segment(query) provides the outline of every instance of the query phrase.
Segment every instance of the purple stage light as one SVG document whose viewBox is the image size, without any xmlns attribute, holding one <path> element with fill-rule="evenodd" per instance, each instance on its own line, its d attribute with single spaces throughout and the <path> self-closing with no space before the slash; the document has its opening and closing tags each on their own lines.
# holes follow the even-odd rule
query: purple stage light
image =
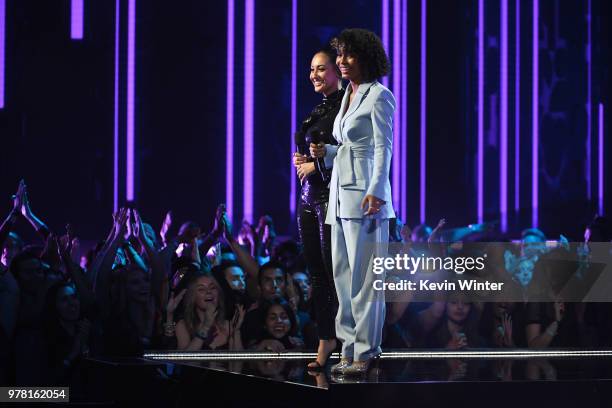
<svg viewBox="0 0 612 408">
<path fill-rule="evenodd" d="M 500 201 L 501 231 L 507 233 L 508 223 L 507 205 L 508 175 L 508 0 L 501 0 L 501 38 L 500 89 L 501 87 L 500 96 L 500 146 Z"/>
<path fill-rule="evenodd" d="M 388 56 L 389 54 L 389 0 L 382 0 L 382 40 L 385 51 Z M 389 87 L 389 80 L 387 76 L 383 77 L 382 82 L 385 87 Z"/>
<path fill-rule="evenodd" d="M 292 70 L 291 83 L 291 153 L 296 152 L 296 147 L 294 138 L 297 128 L 297 14 L 298 0 L 292 0 L 292 40 L 291 63 Z M 290 209 L 291 219 L 294 219 L 296 208 L 296 188 L 297 180 L 295 170 L 292 164 L 290 166 L 291 183 L 290 188 Z"/>
<path fill-rule="evenodd" d="M 394 0 L 393 13 L 393 59 L 392 63 L 393 77 L 393 92 L 398 105 L 394 113 L 393 134 L 393 150 L 395 154 L 392 161 L 392 181 L 393 209 L 399 208 L 400 194 L 400 157 L 396 155 L 400 150 L 401 127 L 400 112 L 403 108 L 401 104 L 401 55 L 400 39 L 401 29 L 401 0 Z"/>
<path fill-rule="evenodd" d="M 83 27 L 84 9 L 83 0 L 71 0 L 71 39 L 75 40 L 79 40 L 83 39 Z"/>
<path fill-rule="evenodd" d="M 114 212 L 118 211 L 119 205 L 119 74 L 119 48 L 120 42 L 119 38 L 120 28 L 120 0 L 115 0 L 115 38 L 114 85 L 114 156 L 113 167 L 114 171 L 113 184 L 113 204 Z"/>
<path fill-rule="evenodd" d="M 515 212 L 518 212 L 520 207 L 520 1 L 516 1 L 515 44 L 515 198 L 514 202 Z"/>
<path fill-rule="evenodd" d="M 401 196 L 401 205 L 400 214 L 402 220 L 406 223 L 408 214 L 407 205 L 407 147 L 408 149 L 407 118 L 408 99 L 407 86 L 408 82 L 407 77 L 407 23 L 408 9 L 407 0 L 402 0 L 402 20 L 401 41 L 402 53 L 401 63 L 402 69 L 401 78 L 403 103 L 401 105 L 401 132 L 402 136 L 401 145 Z"/>
<path fill-rule="evenodd" d="M 588 0 L 587 9 L 587 47 L 586 51 L 587 67 L 587 124 L 586 157 L 586 171 L 587 195 L 588 201 L 592 199 L 592 179 L 591 175 L 592 163 L 592 86 L 592 38 L 591 27 L 592 21 L 591 0 Z"/>
<path fill-rule="evenodd" d="M 136 0 L 128 0 L 128 32 L 127 91 L 127 130 L 126 134 L 127 138 L 127 172 L 126 195 L 127 201 L 134 201 L 134 167 L 135 150 L 134 114 L 135 94 L 135 59 L 136 33 L 135 29 L 136 23 Z"/>
<path fill-rule="evenodd" d="M 599 214 L 603 216 L 604 214 L 604 145 L 604 105 L 601 103 L 599 103 L 598 110 L 598 209 Z"/>
<path fill-rule="evenodd" d="M 244 153 L 244 164 L 243 171 L 244 187 L 243 210 L 243 219 L 253 222 L 253 173 L 254 167 L 253 163 L 254 145 L 254 63 L 254 40 L 255 30 L 254 28 L 255 0 L 245 0 L 245 18 L 244 39 L 245 43 L 244 56 Z"/>
<path fill-rule="evenodd" d="M 539 142 L 539 0 L 533 0 L 533 12 L 532 53 L 533 51 L 532 60 L 532 128 L 532 228 L 538 228 L 539 186 L 538 170 L 539 168 L 538 146 Z"/>
<path fill-rule="evenodd" d="M 234 72 L 235 14 L 235 0 L 228 0 L 227 7 L 227 35 L 226 90 L 226 201 L 226 211 L 231 221 L 233 213 L 233 198 L 234 192 L 233 188 L 234 178 Z"/>
<path fill-rule="evenodd" d="M 477 121 L 478 125 L 477 180 L 477 215 L 478 223 L 482 223 L 484 218 L 484 199 L 483 195 L 484 191 L 484 73 L 484 0 L 478 0 L 478 111 L 477 113 L 478 117 Z"/>
<path fill-rule="evenodd" d="M 421 32 L 420 55 L 420 223 L 426 223 L 426 109 L 427 100 L 426 95 L 426 59 L 427 55 L 426 51 L 427 41 L 427 0 L 421 0 Z"/>
<path fill-rule="evenodd" d="M 0 109 L 4 108 L 4 102 L 5 80 L 5 43 L 6 21 L 6 5 L 5 0 L 0 0 Z"/>
</svg>

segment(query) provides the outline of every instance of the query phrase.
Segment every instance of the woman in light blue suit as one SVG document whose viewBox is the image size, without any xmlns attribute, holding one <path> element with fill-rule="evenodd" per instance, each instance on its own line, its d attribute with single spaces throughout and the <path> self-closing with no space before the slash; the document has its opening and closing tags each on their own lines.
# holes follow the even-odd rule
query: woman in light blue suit
<svg viewBox="0 0 612 408">
<path fill-rule="evenodd" d="M 333 135 L 340 145 L 310 145 L 311 156 L 325 158 L 326 166 L 333 167 L 330 185 L 330 194 L 326 223 L 332 225 L 332 252 L 333 274 L 339 302 L 339 308 L 336 320 L 336 336 L 343 344 L 341 362 L 332 367 L 333 374 L 355 375 L 366 373 L 373 359 L 381 353 L 380 347 L 384 320 L 384 292 L 373 290 L 373 280 L 384 279 L 384 275 L 375 275 L 372 270 L 372 258 L 376 256 L 386 256 L 389 236 L 389 219 L 395 217 L 391 202 L 391 193 L 389 173 L 392 150 L 393 125 L 392 120 L 396 105 L 394 95 L 376 80 L 389 72 L 389 62 L 380 39 L 372 32 L 360 29 L 347 29 L 331 42 L 338 54 L 336 61 L 343 78 L 350 81 L 334 124 Z"/>
</svg>

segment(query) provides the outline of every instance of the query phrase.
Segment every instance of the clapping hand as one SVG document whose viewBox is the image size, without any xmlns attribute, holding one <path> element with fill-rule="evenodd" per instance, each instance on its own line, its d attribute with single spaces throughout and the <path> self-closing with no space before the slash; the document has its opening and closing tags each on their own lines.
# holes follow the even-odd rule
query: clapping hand
<svg viewBox="0 0 612 408">
<path fill-rule="evenodd" d="M 224 219 L 226 212 L 225 204 L 219 204 L 216 211 L 213 228 L 212 233 L 215 238 L 218 239 L 223 235 L 224 231 L 223 219 Z"/>
<path fill-rule="evenodd" d="M 13 202 L 13 212 L 18 213 L 22 212 L 23 198 L 23 194 L 24 194 L 26 190 L 26 186 L 24 180 L 22 180 L 24 179 L 20 180 L 16 194 L 12 196 Z"/>
<path fill-rule="evenodd" d="M 244 306 L 242 305 L 237 305 L 236 308 L 234 315 L 231 322 L 231 326 L 234 331 L 240 329 L 244 320 L 244 318 L 246 314 L 246 310 Z"/>
<path fill-rule="evenodd" d="M 170 297 L 166 306 L 166 313 L 168 317 L 167 321 L 173 321 L 174 313 L 178 307 L 178 306 L 183 298 L 187 290 L 188 289 L 182 289 L 176 296 L 174 292 L 170 292 Z"/>
<path fill-rule="evenodd" d="M 162 240 L 162 243 L 165 247 L 168 243 L 168 233 L 172 225 L 172 212 L 171 210 L 167 212 L 161 227 L 160 232 L 160 236 Z"/>
</svg>

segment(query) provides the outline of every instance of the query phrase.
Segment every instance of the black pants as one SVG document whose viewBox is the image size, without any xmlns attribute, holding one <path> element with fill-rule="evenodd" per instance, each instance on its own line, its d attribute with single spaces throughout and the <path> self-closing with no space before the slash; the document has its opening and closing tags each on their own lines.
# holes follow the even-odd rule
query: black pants
<svg viewBox="0 0 612 408">
<path fill-rule="evenodd" d="M 333 277 L 331 251 L 331 226 L 325 224 L 325 219 L 327 207 L 327 201 L 319 204 L 309 204 L 300 199 L 298 215 L 298 224 L 300 237 L 303 246 L 306 263 L 309 270 L 312 284 L 315 318 L 318 328 L 318 337 L 322 340 L 335 339 L 335 320 L 338 304 Z"/>
</svg>

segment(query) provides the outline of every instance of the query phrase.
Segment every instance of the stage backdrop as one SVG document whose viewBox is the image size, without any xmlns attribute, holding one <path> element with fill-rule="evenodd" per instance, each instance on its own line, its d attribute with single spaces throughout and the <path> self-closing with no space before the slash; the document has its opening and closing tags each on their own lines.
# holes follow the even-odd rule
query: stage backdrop
<svg viewBox="0 0 612 408">
<path fill-rule="evenodd" d="M 192 219 L 209 229 L 217 203 L 227 203 L 235 225 L 245 217 L 254 222 L 262 214 L 272 214 L 280 234 L 295 235 L 295 200 L 300 189 L 291 173 L 292 131 L 320 100 L 308 80 L 311 55 L 345 27 L 363 27 L 382 36 L 394 69 L 384 82 L 398 98 L 392 178 L 396 211 L 411 225 L 446 218 L 451 226 L 493 220 L 512 235 L 524 227 L 541 226 L 551 237 L 562 232 L 578 240 L 581 226 L 596 213 L 610 212 L 610 140 L 606 135 L 609 106 L 609 2 L 603 0 L 565 1 L 544 0 L 454 1 L 412 0 L 340 1 L 304 0 L 144 1 L 1 0 L 5 7 L 1 64 L 0 153 L 0 211 L 7 213 L 19 179 L 26 179 L 33 211 L 58 231 L 69 221 L 84 239 L 102 238 L 111 225 L 111 213 L 116 206 L 130 205 L 140 209 L 146 221 L 158 229 L 166 210 L 174 210 L 176 222 Z"/>
</svg>

